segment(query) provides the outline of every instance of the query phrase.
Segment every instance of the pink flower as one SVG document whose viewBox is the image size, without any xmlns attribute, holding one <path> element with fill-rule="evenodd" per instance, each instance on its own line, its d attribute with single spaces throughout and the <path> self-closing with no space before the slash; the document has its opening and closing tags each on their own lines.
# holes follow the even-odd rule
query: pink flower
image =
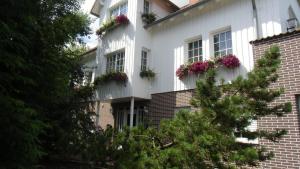
<svg viewBox="0 0 300 169">
<path fill-rule="evenodd" d="M 194 62 L 191 66 L 189 70 L 190 71 L 194 73 L 195 74 L 201 74 L 207 71 L 210 67 L 210 63 L 206 61 L 204 62 L 200 61 L 198 62 Z"/>
<path fill-rule="evenodd" d="M 189 70 L 187 65 L 181 65 L 176 71 L 176 76 L 179 77 L 180 81 L 181 80 L 188 74 L 188 70 Z"/>
<path fill-rule="evenodd" d="M 129 22 L 129 20 L 126 15 L 120 15 L 116 17 L 115 20 L 117 24 L 128 24 Z"/>
<path fill-rule="evenodd" d="M 240 66 L 240 64 L 239 59 L 234 55 L 230 54 L 220 59 L 220 63 L 227 68 L 235 68 Z"/>
</svg>

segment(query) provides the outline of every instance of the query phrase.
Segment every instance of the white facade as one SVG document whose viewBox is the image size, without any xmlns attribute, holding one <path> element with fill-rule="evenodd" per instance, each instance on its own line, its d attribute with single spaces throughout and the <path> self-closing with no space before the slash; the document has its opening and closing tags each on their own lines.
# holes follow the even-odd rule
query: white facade
<svg viewBox="0 0 300 169">
<path fill-rule="evenodd" d="M 179 80 L 175 73 L 179 66 L 187 62 L 188 43 L 195 39 L 202 39 L 202 46 L 203 58 L 207 60 L 214 56 L 213 35 L 223 31 L 231 31 L 232 41 L 232 48 L 233 54 L 237 56 L 241 63 L 240 69 L 232 70 L 220 70 L 219 75 L 227 81 L 229 81 L 238 75 L 244 75 L 254 67 L 253 58 L 252 47 L 249 42 L 253 40 L 286 32 L 287 28 L 286 20 L 292 17 L 291 12 L 299 21 L 300 17 L 300 9 L 298 0 L 204 0 L 188 10 L 180 9 L 174 13 L 161 5 L 162 0 L 150 0 L 150 10 L 158 16 L 159 22 L 146 27 L 145 29 L 141 18 L 144 2 L 143 0 L 96 0 L 100 5 L 100 10 L 99 15 L 101 24 L 110 18 L 110 11 L 121 4 L 128 3 L 127 16 L 130 22 L 128 25 L 121 26 L 107 33 L 100 38 L 95 61 L 97 68 L 94 72 L 96 77 L 106 73 L 106 68 L 107 56 L 118 51 L 125 51 L 125 58 L 124 71 L 128 77 L 128 81 L 126 86 L 118 85 L 113 82 L 100 87 L 97 92 L 97 100 L 114 100 L 130 98 L 145 99 L 151 99 L 151 94 L 191 89 L 195 88 L 195 81 L 196 77 L 188 77 L 183 80 Z M 141 53 L 143 49 L 148 49 L 148 67 L 156 72 L 156 76 L 154 80 L 143 79 L 139 76 L 141 64 Z"/>
</svg>

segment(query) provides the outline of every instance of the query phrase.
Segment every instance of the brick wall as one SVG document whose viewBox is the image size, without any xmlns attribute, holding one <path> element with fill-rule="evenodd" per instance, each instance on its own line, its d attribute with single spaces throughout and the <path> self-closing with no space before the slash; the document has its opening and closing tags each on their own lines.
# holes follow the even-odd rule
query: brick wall
<svg viewBox="0 0 300 169">
<path fill-rule="evenodd" d="M 147 118 L 149 119 L 150 125 L 158 126 L 159 124 L 161 119 L 166 119 L 173 118 L 176 111 L 182 108 L 186 108 L 190 107 L 190 101 L 192 97 L 193 93 L 193 90 L 184 90 L 186 91 L 170 92 L 164 93 L 152 94 L 152 98 L 150 102 L 149 108 L 149 112 Z"/>
<path fill-rule="evenodd" d="M 292 102 L 292 112 L 285 116 L 280 118 L 272 116 L 262 118 L 258 122 L 258 128 L 261 129 L 274 130 L 278 128 L 283 129 L 281 128 L 287 129 L 288 133 L 279 143 L 272 143 L 265 140 L 260 140 L 259 143 L 275 153 L 275 158 L 262 164 L 262 168 L 288 168 L 290 169 L 295 168 L 300 169 L 300 151 L 299 120 L 299 115 L 296 102 L 296 95 L 300 95 L 300 31 L 295 31 L 295 32 L 283 34 L 259 40 L 252 42 L 254 54 L 254 59 L 256 60 L 263 55 L 265 51 L 272 45 L 276 45 L 280 47 L 281 52 L 282 56 L 281 57 L 282 63 L 279 72 L 279 78 L 277 82 L 271 86 L 274 88 L 285 87 L 285 93 L 279 98 L 274 103 Z"/>
</svg>

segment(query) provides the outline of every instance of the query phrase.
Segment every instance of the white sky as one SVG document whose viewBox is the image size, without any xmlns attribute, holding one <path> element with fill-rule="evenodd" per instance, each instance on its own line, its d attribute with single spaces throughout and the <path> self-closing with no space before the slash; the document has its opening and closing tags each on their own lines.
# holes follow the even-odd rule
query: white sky
<svg viewBox="0 0 300 169">
<path fill-rule="evenodd" d="M 88 47 L 91 48 L 95 47 L 97 44 L 97 36 L 95 34 L 96 31 L 99 27 L 98 19 L 94 16 L 90 14 L 90 11 L 95 0 L 85 0 L 83 4 L 82 5 L 82 11 L 85 13 L 89 14 L 89 15 L 92 20 L 92 22 L 90 26 L 91 30 L 93 34 L 89 35 L 88 37 L 84 37 L 84 40 Z M 179 6 L 181 6 L 185 5 L 188 1 L 189 0 L 170 0 L 174 3 Z"/>
</svg>

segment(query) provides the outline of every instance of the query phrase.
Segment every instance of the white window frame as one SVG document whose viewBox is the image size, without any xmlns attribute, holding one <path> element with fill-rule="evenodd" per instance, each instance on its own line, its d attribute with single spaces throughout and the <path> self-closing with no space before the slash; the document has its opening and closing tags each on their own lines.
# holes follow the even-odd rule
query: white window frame
<svg viewBox="0 0 300 169">
<path fill-rule="evenodd" d="M 241 135 L 237 137 L 236 136 L 236 141 L 241 143 L 252 144 L 258 144 L 259 142 L 258 143 L 258 138 L 250 140 L 251 139 L 246 138 Z M 257 131 L 258 127 L 258 125 L 257 120 L 251 120 L 251 122 L 249 126 L 245 128 L 248 130 L 252 132 L 253 132 Z"/>
<path fill-rule="evenodd" d="M 121 3 L 115 6 L 110 9 L 110 15 L 111 17 L 115 17 L 124 14 L 122 15 L 127 15 L 128 11 L 128 5 L 127 0 L 125 3 Z M 125 9 L 126 9 L 125 11 L 121 11 Z M 127 8 L 124 8 L 125 7 Z"/>
<path fill-rule="evenodd" d="M 148 13 L 146 14 L 150 13 L 150 1 L 148 0 L 144 0 L 143 9 L 143 13 Z"/>
<path fill-rule="evenodd" d="M 142 49 L 141 54 L 141 71 L 147 70 L 148 68 L 149 54 L 149 50 L 145 49 Z"/>
<path fill-rule="evenodd" d="M 195 38 L 191 40 L 187 41 L 187 56 L 188 62 L 192 63 L 198 61 L 202 61 L 204 60 L 203 51 L 203 42 L 201 37 L 197 37 L 199 38 Z M 194 45 L 197 44 L 199 45 Z M 196 56 L 195 54 L 196 52 Z"/>
<path fill-rule="evenodd" d="M 121 50 L 116 52 L 115 52 L 111 54 L 107 55 L 106 60 L 107 58 L 106 67 L 106 71 L 107 73 L 112 72 L 124 72 L 125 58 L 125 50 Z"/>
<path fill-rule="evenodd" d="M 214 33 L 212 38 L 213 42 L 213 53 L 214 57 L 221 57 L 226 55 L 231 54 L 233 53 L 232 42 L 232 33 L 231 29 L 228 29 Z"/>
</svg>

